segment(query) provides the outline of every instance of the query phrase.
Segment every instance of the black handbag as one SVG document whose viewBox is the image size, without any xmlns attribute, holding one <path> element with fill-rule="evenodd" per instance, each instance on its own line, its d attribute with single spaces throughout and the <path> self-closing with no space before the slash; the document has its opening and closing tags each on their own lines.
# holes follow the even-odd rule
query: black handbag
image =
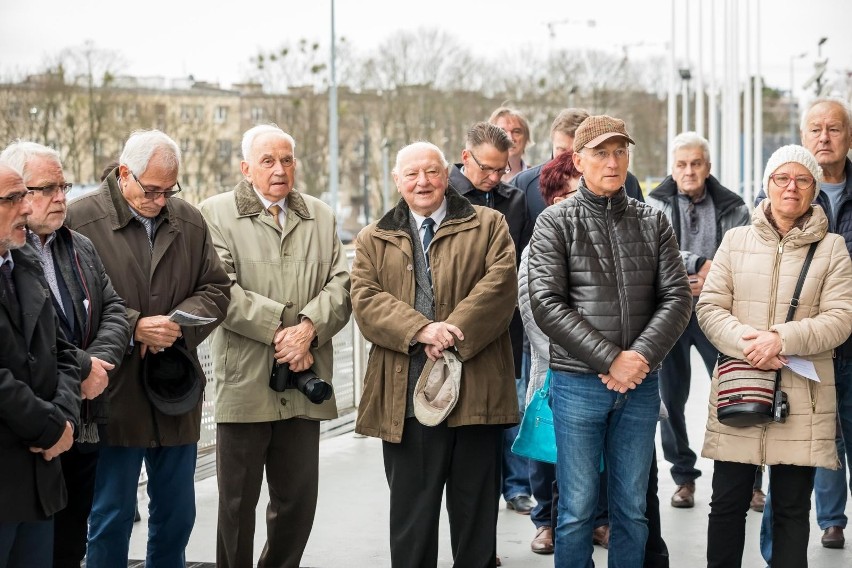
<svg viewBox="0 0 852 568">
<path fill-rule="evenodd" d="M 765 371 L 754 367 L 747 361 L 719 354 L 717 372 L 719 379 L 716 403 L 718 421 L 726 426 L 743 427 L 760 425 L 772 422 L 784 422 L 789 412 L 789 407 L 786 393 L 780 390 L 781 371 Z M 806 275 L 819 241 L 811 244 L 805 259 L 788 311 L 786 321 L 791 321 L 799 304 L 799 299 Z"/>
</svg>

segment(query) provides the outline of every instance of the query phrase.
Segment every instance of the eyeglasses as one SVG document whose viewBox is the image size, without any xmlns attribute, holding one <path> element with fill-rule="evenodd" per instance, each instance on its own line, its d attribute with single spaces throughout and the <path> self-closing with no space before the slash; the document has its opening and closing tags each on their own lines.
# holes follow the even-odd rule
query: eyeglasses
<svg viewBox="0 0 852 568">
<path fill-rule="evenodd" d="M 44 197 L 49 198 L 53 196 L 56 192 L 60 190 L 66 195 L 73 186 L 72 183 L 65 182 L 60 184 L 53 184 L 44 186 L 36 187 L 27 187 L 28 191 L 31 192 L 40 191 Z"/>
<path fill-rule="evenodd" d="M 611 152 L 604 150 L 589 150 L 583 149 L 581 153 L 589 156 L 596 161 L 601 162 L 608 161 L 611 156 L 615 156 L 616 160 L 620 161 L 628 157 L 630 151 L 626 148 L 619 148 Z"/>
<path fill-rule="evenodd" d="M 782 188 L 787 188 L 791 180 L 795 180 L 795 187 L 799 190 L 805 190 L 810 188 L 814 183 L 814 177 L 807 175 L 802 175 L 793 177 L 785 173 L 773 174 L 768 177 L 779 187 Z"/>
<path fill-rule="evenodd" d="M 6 196 L 0 197 L 0 202 L 7 203 L 13 206 L 19 205 L 24 199 L 33 197 L 31 191 L 24 191 L 10 194 Z"/>
<path fill-rule="evenodd" d="M 419 177 L 421 170 L 427 178 L 431 180 L 437 178 L 441 175 L 442 171 L 438 169 L 430 167 L 431 168 L 425 169 L 421 168 L 416 170 L 405 172 L 402 177 L 407 181 L 415 181 Z"/>
<path fill-rule="evenodd" d="M 157 191 L 149 190 L 142 184 L 134 173 L 130 170 L 130 174 L 142 190 L 145 198 L 153 200 L 161 197 L 170 198 L 183 190 L 178 182 L 170 189 L 163 191 Z M 177 186 L 177 190 L 173 188 Z"/>
<path fill-rule="evenodd" d="M 479 162 L 475 156 L 472 151 L 468 150 L 468 152 L 479 167 L 483 174 L 490 176 L 496 173 L 501 176 L 507 174 L 511 172 L 511 167 L 508 163 L 504 168 L 496 168 L 485 166 Z"/>
</svg>

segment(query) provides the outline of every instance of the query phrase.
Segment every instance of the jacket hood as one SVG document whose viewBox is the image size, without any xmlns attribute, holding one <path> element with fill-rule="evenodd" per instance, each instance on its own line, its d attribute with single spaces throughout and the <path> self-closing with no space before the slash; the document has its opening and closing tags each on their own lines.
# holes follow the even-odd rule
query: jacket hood
<svg viewBox="0 0 852 568">
<path fill-rule="evenodd" d="M 714 176 L 710 175 L 705 182 L 705 187 L 711 198 L 716 209 L 723 212 L 730 208 L 745 204 L 742 198 L 735 193 L 721 185 L 721 184 Z M 678 192 L 676 183 L 670 174 L 653 190 L 648 195 L 648 197 L 664 201 L 668 201 L 677 196 Z"/>
<path fill-rule="evenodd" d="M 234 195 L 237 211 L 240 216 L 249 216 L 261 214 L 265 209 L 262 202 L 248 180 L 244 179 L 235 186 Z M 307 206 L 304 199 L 298 191 L 292 190 L 287 197 L 287 208 L 303 219 L 311 219 L 312 215 Z"/>
<path fill-rule="evenodd" d="M 473 207 L 466 198 L 462 197 L 456 189 L 450 184 L 447 189 L 445 195 L 447 202 L 447 212 L 443 222 L 454 220 L 465 220 L 476 215 L 476 213 Z M 377 224 L 378 229 L 390 231 L 407 231 L 409 226 L 409 207 L 404 199 L 400 199 L 397 205 L 382 217 Z"/>
</svg>

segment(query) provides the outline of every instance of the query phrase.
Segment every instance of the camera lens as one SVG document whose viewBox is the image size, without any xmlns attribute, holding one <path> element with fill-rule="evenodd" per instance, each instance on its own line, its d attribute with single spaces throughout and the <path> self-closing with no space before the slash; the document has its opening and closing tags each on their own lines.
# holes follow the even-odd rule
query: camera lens
<svg viewBox="0 0 852 568">
<path fill-rule="evenodd" d="M 300 391 L 314 404 L 319 404 L 326 400 L 330 399 L 332 395 L 332 385 L 320 379 L 310 371 L 298 374 L 297 384 Z"/>
</svg>

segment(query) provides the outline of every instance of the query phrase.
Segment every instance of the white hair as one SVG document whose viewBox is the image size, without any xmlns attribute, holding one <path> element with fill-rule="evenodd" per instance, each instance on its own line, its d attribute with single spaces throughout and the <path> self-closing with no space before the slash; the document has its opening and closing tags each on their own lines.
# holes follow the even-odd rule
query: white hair
<svg viewBox="0 0 852 568">
<path fill-rule="evenodd" d="M 672 155 L 673 161 L 675 153 L 678 151 L 685 148 L 701 148 L 705 161 L 710 162 L 710 150 L 708 141 L 703 137 L 693 131 L 688 131 L 680 134 L 675 137 L 672 142 Z"/>
<path fill-rule="evenodd" d="M 257 137 L 266 134 L 275 134 L 285 139 L 290 145 L 295 154 L 296 143 L 293 137 L 271 122 L 270 124 L 257 125 L 246 131 L 242 137 L 241 146 L 243 161 L 248 162 L 252 147 L 254 142 Z"/>
<path fill-rule="evenodd" d="M 814 107 L 820 104 L 827 103 L 837 105 L 843 111 L 848 129 L 852 130 L 852 111 L 846 102 L 838 98 L 830 97 L 819 97 L 810 102 L 805 108 L 802 114 L 800 122 L 800 132 L 804 132 L 807 126 L 807 119 L 810 112 Z"/>
<path fill-rule="evenodd" d="M 25 177 L 28 163 L 34 158 L 39 157 L 45 158 L 56 162 L 61 169 L 62 166 L 60 156 L 56 150 L 35 142 L 22 140 L 18 139 L 5 148 L 0 155 L 0 160 L 18 173 L 21 177 Z"/>
<path fill-rule="evenodd" d="M 401 159 L 402 155 L 413 149 L 430 150 L 438 154 L 443 168 L 449 168 L 449 163 L 440 148 L 428 141 L 417 141 L 403 147 L 397 152 L 396 159 L 393 171 L 397 173 L 401 164 Z"/>
<path fill-rule="evenodd" d="M 159 130 L 137 130 L 132 133 L 125 144 L 119 159 L 119 163 L 126 166 L 136 175 L 141 176 L 146 170 L 152 156 L 160 150 L 160 156 L 164 161 L 166 166 L 179 171 L 181 162 L 181 152 L 174 140 Z"/>
</svg>

